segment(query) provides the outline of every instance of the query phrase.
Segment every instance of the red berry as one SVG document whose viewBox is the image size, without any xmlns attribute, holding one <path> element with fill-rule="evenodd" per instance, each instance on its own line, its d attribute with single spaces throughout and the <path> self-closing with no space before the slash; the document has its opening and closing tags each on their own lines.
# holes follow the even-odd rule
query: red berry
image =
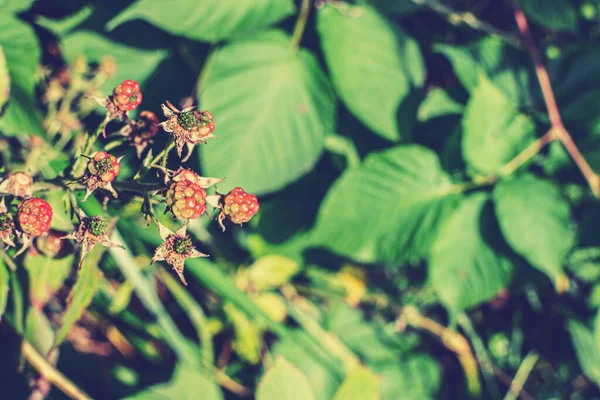
<svg viewBox="0 0 600 400">
<path fill-rule="evenodd" d="M 91 175 L 98 177 L 101 181 L 106 182 L 110 182 L 114 180 L 118 175 L 120 171 L 120 164 L 118 159 L 114 156 L 106 152 L 102 151 L 96 153 L 93 158 L 89 161 L 88 166 L 88 170 Z"/>
<path fill-rule="evenodd" d="M 122 111 L 129 111 L 134 110 L 138 107 L 142 100 L 142 95 L 140 89 L 140 85 L 136 81 L 130 80 L 125 80 L 124 82 L 116 86 L 113 93 L 113 103 Z"/>
<path fill-rule="evenodd" d="M 48 232 L 50 228 L 50 224 L 52 219 L 53 213 L 50 204 L 44 200 L 39 198 L 30 198 L 21 202 L 18 207 L 17 220 L 20 230 L 24 233 L 32 237 L 39 236 Z"/>
<path fill-rule="evenodd" d="M 179 219 L 195 219 L 200 217 L 206 210 L 206 191 L 198 185 L 188 180 L 184 180 L 172 183 L 166 193 L 166 203 L 175 217 Z"/>
<path fill-rule="evenodd" d="M 259 211 L 260 207 L 257 197 L 255 195 L 246 193 L 242 188 L 237 187 L 230 192 L 224 199 L 223 210 L 224 214 L 234 223 L 239 224 L 250 221 L 253 216 Z"/>
</svg>

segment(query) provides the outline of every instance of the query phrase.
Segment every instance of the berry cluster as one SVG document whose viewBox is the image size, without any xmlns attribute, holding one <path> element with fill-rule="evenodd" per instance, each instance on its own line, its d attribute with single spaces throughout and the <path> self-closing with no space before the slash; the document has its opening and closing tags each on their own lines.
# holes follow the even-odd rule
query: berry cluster
<svg viewBox="0 0 600 400">
<path fill-rule="evenodd" d="M 58 183 L 60 187 L 77 183 L 87 189 L 82 202 L 98 189 L 106 190 L 116 198 L 118 194 L 112 185 L 144 198 L 142 212 L 146 214 L 149 222 L 154 220 L 164 241 L 156 250 L 152 261 L 164 261 L 175 269 L 182 281 L 186 283 L 183 273 L 184 263 L 187 258 L 208 256 L 195 249 L 192 239 L 186 232 L 189 222 L 208 213 L 207 205 L 219 211 L 218 222 L 225 230 L 224 220 L 228 219 L 236 225 L 250 221 L 260 208 L 257 198 L 238 187 L 223 196 L 216 189 L 212 195 L 206 191 L 224 180 L 220 178 L 202 177 L 190 169 L 181 167 L 176 170 L 170 170 L 165 167 L 168 154 L 174 146 L 181 159 L 183 147 L 188 147 L 188 153 L 181 161 L 187 160 L 196 145 L 212 138 L 215 127 L 214 116 L 209 112 L 189 107 L 180 111 L 167 101 L 162 107 L 166 120 L 161 123 L 155 114 L 149 111 L 142 111 L 136 119 L 129 119 L 128 112 L 136 109 L 142 101 L 140 85 L 133 80 L 126 80 L 115 88 L 110 96 L 97 100 L 107 109 L 107 115 L 100 129 L 105 134 L 106 124 L 116 118 L 126 123 L 120 130 L 118 139 L 109 138 L 112 142 L 110 148 L 115 148 L 126 142 L 133 145 L 142 163 L 132 182 L 115 182 L 121 171 L 122 158 L 103 150 L 84 156 L 88 161 L 76 160 L 70 174 L 76 181 Z M 32 196 L 36 192 L 31 175 L 16 171 L 0 183 L 0 196 L 4 196 L 0 208 L 0 240 L 8 246 L 15 246 L 14 241 L 17 237 L 24 245 L 16 255 L 27 249 L 34 238 L 39 252 L 52 257 L 58 256 L 68 247 L 61 245 L 66 238 L 75 242 L 79 250 L 81 267 L 84 257 L 98 244 L 107 247 L 119 246 L 109 239 L 117 221 L 98 216 L 88 216 L 78 206 L 74 196 L 70 197 L 70 206 L 80 220 L 77 228 L 70 234 L 51 230 L 53 211 L 47 200 Z M 153 210 L 153 204 L 157 199 L 152 196 L 159 196 L 174 219 L 185 221 L 183 226 L 174 233 L 159 222 Z M 170 135 L 171 144 L 154 158 L 151 150 L 143 157 L 146 148 L 158 133 L 160 127 Z M 163 174 L 163 181 L 158 184 L 158 191 L 154 184 L 142 183 L 141 178 L 154 167 Z M 85 148 L 87 152 L 91 151 L 96 138 L 88 136 Z M 83 73 L 87 64 L 82 61 L 74 64 L 73 68 Z M 5 199 L 16 211 L 11 212 L 4 204 Z M 152 164 L 160 159 L 162 167 Z M 12 204 L 14 199 L 21 201 L 17 204 Z M 109 198 L 104 195 L 105 205 Z M 150 186 L 155 189 L 142 189 Z"/>
</svg>

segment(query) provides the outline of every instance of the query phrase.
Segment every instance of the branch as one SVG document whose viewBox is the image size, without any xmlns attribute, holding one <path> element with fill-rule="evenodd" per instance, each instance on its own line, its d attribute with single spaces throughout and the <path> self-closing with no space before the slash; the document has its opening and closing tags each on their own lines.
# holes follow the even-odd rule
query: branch
<svg viewBox="0 0 600 400">
<path fill-rule="evenodd" d="M 47 381 L 53 384 L 69 397 L 78 400 L 90 400 L 91 398 L 82 391 L 78 387 L 62 374 L 51 364 L 28 342 L 24 340 L 22 344 L 22 353 L 32 367 L 36 369 Z"/>
<path fill-rule="evenodd" d="M 525 15 L 518 5 L 514 0 L 514 16 L 525 45 L 535 66 L 536 73 L 543 95 L 550 121 L 556 135 L 579 168 L 587 181 L 595 197 L 600 198 L 600 177 L 596 174 L 580 152 L 563 123 L 560 114 L 548 72 L 543 63 L 540 54 L 535 45 L 530 31 L 528 22 Z"/>
<path fill-rule="evenodd" d="M 522 48 L 523 44 L 518 37 L 510 33 L 505 32 L 497 28 L 486 22 L 479 20 L 472 12 L 460 12 L 455 10 L 443 3 L 435 0 L 411 0 L 416 4 L 425 6 L 444 17 L 449 23 L 456 26 L 461 25 L 465 25 L 475 30 L 484 32 L 500 38 L 512 46 L 518 48 Z"/>
</svg>

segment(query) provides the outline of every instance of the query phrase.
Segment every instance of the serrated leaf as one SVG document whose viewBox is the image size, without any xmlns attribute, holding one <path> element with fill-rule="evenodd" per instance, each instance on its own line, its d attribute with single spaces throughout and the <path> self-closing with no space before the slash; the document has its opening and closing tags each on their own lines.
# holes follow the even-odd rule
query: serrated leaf
<svg viewBox="0 0 600 400">
<path fill-rule="evenodd" d="M 318 12 L 317 24 L 326 60 L 336 88 L 344 102 L 353 113 L 376 133 L 393 141 L 409 135 L 399 130 L 397 114 L 402 101 L 408 96 L 413 86 L 420 86 L 424 83 L 425 69 L 419 47 L 415 40 L 390 23 L 375 10 L 367 6 L 351 6 L 345 3 L 331 3 Z"/>
<path fill-rule="evenodd" d="M 336 393 L 333 400 L 377 400 L 381 399 L 379 387 L 381 378 L 375 375 L 373 372 L 366 368 L 359 368 L 348 375 Z"/>
<path fill-rule="evenodd" d="M 299 271 L 300 267 L 299 263 L 286 257 L 278 255 L 267 255 L 256 260 L 247 270 L 247 277 L 256 289 L 260 291 L 279 287 L 285 284 Z"/>
<path fill-rule="evenodd" d="M 105 57 L 112 57 L 116 63 L 117 70 L 115 75 L 106 80 L 101 87 L 103 93 L 108 95 L 116 85 L 127 79 L 132 79 L 138 82 L 143 86 L 144 82 L 152 75 L 157 67 L 167 56 L 168 52 L 162 49 L 154 50 L 144 50 L 124 45 L 125 44 L 113 42 L 98 34 L 90 31 L 78 31 L 63 38 L 61 42 L 64 56 L 69 63 L 76 56 L 84 56 L 89 62 L 98 62 Z"/>
<path fill-rule="evenodd" d="M 42 125 L 42 118 L 35 100 L 35 83 L 36 72 L 41 54 L 37 38 L 31 27 L 8 14 L 0 14 L 0 30 L 2 34 L 0 42 L 8 67 L 10 78 L 10 98 L 6 109 L 0 120 L 0 128 L 6 135 L 25 134 L 40 134 L 44 132 Z"/>
<path fill-rule="evenodd" d="M 568 325 L 572 340 L 579 363 L 584 374 L 600 386 L 600 348 L 595 341 L 593 334 L 586 326 L 579 322 L 571 320 Z"/>
<path fill-rule="evenodd" d="M 535 125 L 529 117 L 519 113 L 518 109 L 508 98 L 504 93 L 485 77 L 481 76 L 478 85 L 473 91 L 465 111 L 462 122 L 463 133 L 462 142 L 463 155 L 472 175 L 494 175 L 509 161 L 513 158 L 533 140 Z"/>
<path fill-rule="evenodd" d="M 1 259 L 0 261 L 0 321 L 1 321 L 7 305 L 10 286 L 10 275 L 7 267 Z"/>
<path fill-rule="evenodd" d="M 169 8 L 162 3 L 151 0 L 139 0 L 123 11 L 107 24 L 109 31 L 130 20 L 141 19 L 173 34 L 197 40 L 214 42 L 240 34 L 250 32 L 274 23 L 293 13 L 295 9 L 293 1 L 289 0 L 205 0 L 201 2 L 191 2 L 183 0 L 176 0 L 169 3 Z"/>
<path fill-rule="evenodd" d="M 511 47 L 501 39 L 492 36 L 488 36 L 467 46 L 444 45 L 440 44 L 435 46 L 435 50 L 445 55 L 450 61 L 455 73 L 462 84 L 469 92 L 476 88 L 482 73 L 493 81 L 495 85 L 503 91 L 513 104 L 517 105 L 526 106 L 531 104 L 530 83 L 532 74 L 531 63 L 527 57 L 523 57 L 523 53 L 519 50 Z"/>
<path fill-rule="evenodd" d="M 492 298 L 509 283 L 513 266 L 510 259 L 505 255 L 505 245 L 495 219 L 493 206 L 486 193 L 475 194 L 464 200 L 438 235 L 430 256 L 429 271 L 429 280 L 444 305 L 452 312 L 459 312 L 477 305 Z"/>
<path fill-rule="evenodd" d="M 307 378 L 302 372 L 280 355 L 276 360 L 274 365 L 265 374 L 257 387 L 256 400 L 313 400 L 316 398 L 310 388 L 310 384 Z"/>
<path fill-rule="evenodd" d="M 518 0 L 521 6 L 526 15 L 539 24 L 553 30 L 563 30 L 575 32 L 577 28 L 577 6 L 570 0 L 554 0 L 550 1 L 542 0 Z"/>
<path fill-rule="evenodd" d="M 99 282 L 102 277 L 101 273 L 98 268 L 98 263 L 104 250 L 102 246 L 98 245 L 88 254 L 78 274 L 76 282 L 71 291 L 67 300 L 67 306 L 62 319 L 62 324 L 56 334 L 55 346 L 58 346 L 63 342 L 72 326 L 78 321 L 85 310 L 91 302 L 96 292 Z"/>
<path fill-rule="evenodd" d="M 207 176 L 227 176 L 226 181 L 218 187 L 221 191 L 240 185 L 250 192 L 258 194 L 277 190 L 298 178 L 311 169 L 318 159 L 322 151 L 325 135 L 333 130 L 335 103 L 333 91 L 313 55 L 301 48 L 297 53 L 290 53 L 288 37 L 279 31 L 266 33 L 250 39 L 232 43 L 217 52 L 200 96 L 201 107 L 210 110 L 216 117 L 216 139 L 203 146 L 200 159 Z"/>
<path fill-rule="evenodd" d="M 454 209 L 460 196 L 448 176 L 441 168 L 436 154 L 429 149 L 416 145 L 407 145 L 369 155 L 360 167 L 346 172 L 331 188 L 320 209 L 315 236 L 315 244 L 321 244 L 336 252 L 363 262 L 374 262 L 381 261 L 397 263 L 413 258 L 425 257 L 439 227 Z"/>
<path fill-rule="evenodd" d="M 560 275 L 564 274 L 562 265 L 566 256 L 571 249 L 575 241 L 575 233 L 571 226 L 570 207 L 556 186 L 549 182 L 538 178 L 532 175 L 526 175 L 513 179 L 500 182 L 495 188 L 493 194 L 498 221 L 504 236 L 513 249 L 533 265 L 555 281 Z"/>
<path fill-rule="evenodd" d="M 28 256 L 25 260 L 24 264 L 29 276 L 29 283 L 30 297 L 32 304 L 41 309 L 56 293 L 62 286 L 76 264 L 74 264 L 74 256 L 71 255 L 61 259 L 51 259 L 41 255 L 36 256 Z"/>
<path fill-rule="evenodd" d="M 203 400 L 223 400 L 223 394 L 219 386 L 212 377 L 207 376 L 206 371 L 196 366 L 180 364 L 176 369 L 170 382 L 155 385 L 143 391 L 137 393 L 127 398 L 127 400 L 164 400 L 168 399 L 187 400 L 196 400 L 200 398 Z"/>
<path fill-rule="evenodd" d="M 425 400 L 439 398 L 436 396 L 441 384 L 441 368 L 434 359 L 427 355 L 414 355 L 409 358 L 398 363 L 377 364 L 374 368 L 374 372 L 382 377 L 381 388 L 381 400 L 394 400 L 400 398 L 404 400 Z"/>
</svg>

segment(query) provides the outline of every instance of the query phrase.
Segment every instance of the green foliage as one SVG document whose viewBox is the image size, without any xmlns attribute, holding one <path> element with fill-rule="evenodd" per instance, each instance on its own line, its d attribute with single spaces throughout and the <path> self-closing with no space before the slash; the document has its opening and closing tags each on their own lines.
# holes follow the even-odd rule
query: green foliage
<svg viewBox="0 0 600 400">
<path fill-rule="evenodd" d="M 376 133 L 390 140 L 396 141 L 400 138 L 410 136 L 410 132 L 404 132 L 407 127 L 398 127 L 397 116 L 401 103 L 407 98 L 413 87 L 422 85 L 424 81 L 424 69 L 419 47 L 415 40 L 390 23 L 373 9 L 365 6 L 350 7 L 344 3 L 331 3 L 318 13 L 318 28 L 327 62 L 335 87 L 350 110 Z M 363 78 L 356 79 L 357 75 Z"/>
<path fill-rule="evenodd" d="M 213 0 L 197 3 L 184 0 L 178 0 L 171 3 L 169 7 L 165 9 L 164 5 L 150 0 L 139 0 L 130 6 L 108 23 L 108 29 L 112 29 L 128 21 L 138 19 L 145 20 L 173 34 L 197 40 L 214 42 L 236 36 L 256 30 L 278 21 L 294 12 L 294 6 L 291 0 L 230 0 Z"/>
<path fill-rule="evenodd" d="M 569 206 L 555 186 L 548 182 L 530 175 L 526 175 L 515 179 L 504 181 L 497 185 L 494 191 L 494 200 L 498 220 L 504 236 L 514 250 L 528 260 L 532 265 L 548 275 L 551 279 L 556 280 L 563 274 L 562 265 L 566 255 L 571 249 L 575 241 L 575 233 L 572 228 Z"/>
<path fill-rule="evenodd" d="M 416 257 L 422 257 L 427 254 L 439 228 L 455 208 L 460 196 L 447 175 L 441 168 L 437 155 L 430 150 L 416 145 L 397 147 L 370 155 L 358 169 L 350 170 L 331 188 L 319 212 L 317 231 L 318 242 L 339 253 L 364 262 L 401 262 Z"/>
<path fill-rule="evenodd" d="M 218 143 L 211 143 L 203 146 L 201 160 L 207 175 L 226 175 L 228 183 L 221 186 L 229 190 L 235 181 L 249 192 L 260 194 L 280 189 L 307 172 L 316 162 L 322 151 L 325 135 L 333 130 L 335 103 L 332 89 L 313 55 L 304 48 L 291 54 L 289 37 L 278 31 L 271 31 L 249 39 L 236 41 L 217 51 L 213 56 L 199 101 L 202 106 L 218 116 L 216 122 L 223 134 Z"/>
<path fill-rule="evenodd" d="M 284 358 L 279 356 L 272 367 L 267 371 L 258 386 L 256 396 L 257 400 L 313 400 L 315 397 L 311 390 L 308 380 L 297 367 L 291 364 Z"/>
<path fill-rule="evenodd" d="M 468 309 L 492 298 L 509 283 L 513 264 L 505 249 L 505 244 L 497 227 L 491 202 L 486 194 L 474 194 L 464 200 L 440 233 L 432 249 L 429 270 L 429 281 L 437 292 L 443 304 L 450 310 L 457 313 L 463 310 Z M 460 242 L 455 241 L 455 237 L 461 237 Z"/>
<path fill-rule="evenodd" d="M 600 171 L 600 119 L 598 115 L 600 2 L 518 0 L 518 4 L 489 0 L 298 0 L 248 0 L 69 2 L 0 0 L 0 212 L 14 216 L 0 237 L 0 316 L 2 320 L 0 374 L 8 376 L 7 397 L 27 398 L 10 391 L 29 382 L 40 390 L 39 372 L 52 372 L 52 399 L 70 378 L 93 398 L 165 399 L 352 400 L 440 399 L 501 398 L 512 380 L 525 398 L 597 398 L 600 394 L 600 240 L 598 234 L 600 179 L 592 170 Z M 207 193 L 205 216 L 189 221 L 172 220 L 164 199 L 172 180 L 197 178 L 178 168 L 193 170 Z M 46 200 L 53 210 L 50 236 L 38 238 L 25 235 L 18 216 L 20 202 L 31 195 Z M 105 150 L 121 160 L 112 196 L 103 180 L 84 203 L 87 158 Z M 225 194 L 236 186 L 258 197 L 260 212 L 240 227 L 221 213 Z M 113 103 L 113 87 L 127 79 L 138 81 L 144 98 L 140 107 L 127 115 L 108 113 L 105 126 L 97 126 Z M 99 228 L 114 243 L 96 243 L 78 271 L 75 266 L 90 244 L 77 235 L 77 227 L 94 215 L 116 222 Z M 201 130 L 186 133 L 194 112 L 214 116 L 214 137 L 195 137 Z M 32 193 L 15 193 L 9 178 L 19 171 L 33 176 Z M 192 147 L 192 158 L 183 163 L 171 144 L 175 135 Z M 39 240 L 67 249 L 58 259 L 42 255 Z M 515 7 L 522 7 L 532 38 L 517 29 Z M 162 126 L 136 122 L 141 112 L 154 112 Z M 38 363 L 21 345 L 28 341 L 50 364 Z M 524 41 L 531 39 L 543 65 L 536 65 Z M 168 239 L 167 231 L 185 233 L 185 240 Z M 553 93 L 563 122 L 555 115 Z"/>
</svg>

